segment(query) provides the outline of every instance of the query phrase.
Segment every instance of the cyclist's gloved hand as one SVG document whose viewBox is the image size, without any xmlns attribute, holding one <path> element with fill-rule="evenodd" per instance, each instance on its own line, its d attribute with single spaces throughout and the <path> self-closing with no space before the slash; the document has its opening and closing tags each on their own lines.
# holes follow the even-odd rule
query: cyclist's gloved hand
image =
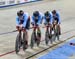
<svg viewBox="0 0 75 59">
<path fill-rule="evenodd" d="M 16 26 L 16 28 L 19 32 L 19 26 Z"/>
</svg>

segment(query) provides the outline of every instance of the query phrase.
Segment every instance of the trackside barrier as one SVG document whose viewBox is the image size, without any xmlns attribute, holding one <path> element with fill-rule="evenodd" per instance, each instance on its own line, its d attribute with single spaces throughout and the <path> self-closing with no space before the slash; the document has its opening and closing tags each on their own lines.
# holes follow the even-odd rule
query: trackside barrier
<svg viewBox="0 0 75 59">
<path fill-rule="evenodd" d="M 9 7 L 11 6 L 22 5 L 22 4 L 34 2 L 40 1 L 42 0 L 0 0 L 0 8 Z"/>
</svg>

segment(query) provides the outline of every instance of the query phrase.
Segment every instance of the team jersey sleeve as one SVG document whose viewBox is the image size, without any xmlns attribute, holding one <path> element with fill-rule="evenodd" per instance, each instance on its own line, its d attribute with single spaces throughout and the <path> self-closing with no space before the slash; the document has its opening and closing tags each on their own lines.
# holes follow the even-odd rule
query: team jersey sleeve
<svg viewBox="0 0 75 59">
<path fill-rule="evenodd" d="M 16 17 L 16 26 L 20 25 L 19 24 L 19 19 L 20 18 Z"/>
<path fill-rule="evenodd" d="M 53 20 L 51 11 L 50 13 L 50 22 L 52 25 Z"/>
<path fill-rule="evenodd" d="M 44 15 L 44 18 L 43 16 L 44 24 L 46 23 L 46 19 Z"/>
<path fill-rule="evenodd" d="M 39 18 L 37 25 L 38 23 L 38 25 L 42 23 L 43 19 L 43 14 L 41 12 Z"/>
<path fill-rule="evenodd" d="M 42 16 L 39 16 L 39 20 L 38 20 L 37 24 L 40 25 L 42 20 L 41 17 Z"/>
<path fill-rule="evenodd" d="M 59 21 L 58 22 L 59 25 L 61 23 L 60 14 L 61 13 L 57 12 Z"/>
<path fill-rule="evenodd" d="M 34 17 L 32 15 L 31 19 L 31 23 L 34 23 Z"/>
<path fill-rule="evenodd" d="M 24 16 L 24 20 L 23 27 L 26 27 L 27 22 L 29 15 L 28 17 L 28 13 L 27 12 Z"/>
</svg>

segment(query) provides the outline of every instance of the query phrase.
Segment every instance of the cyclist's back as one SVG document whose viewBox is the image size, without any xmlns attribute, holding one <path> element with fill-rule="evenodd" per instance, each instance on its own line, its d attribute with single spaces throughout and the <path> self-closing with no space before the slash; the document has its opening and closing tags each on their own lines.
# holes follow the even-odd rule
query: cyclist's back
<svg viewBox="0 0 75 59">
<path fill-rule="evenodd" d="M 44 24 L 50 23 L 51 25 L 52 23 L 52 16 L 51 12 L 47 11 L 44 13 Z"/>
<path fill-rule="evenodd" d="M 55 19 L 56 20 L 58 27 L 59 31 L 59 35 L 61 35 L 61 31 L 60 26 L 61 22 L 59 12 L 55 10 L 53 10 L 52 13 L 52 22 L 53 24 Z M 53 25 L 54 27 L 54 24 Z"/>
<path fill-rule="evenodd" d="M 52 22 L 55 20 L 58 22 L 59 25 L 61 23 L 60 16 L 59 12 L 55 10 L 53 10 L 52 13 L 52 19 L 53 17 Z"/>
<path fill-rule="evenodd" d="M 28 13 L 23 13 L 22 17 L 20 13 L 20 16 L 18 11 L 18 16 L 16 18 L 16 25 L 17 27 L 22 24 L 22 25 L 25 29 L 25 27 L 27 27 L 27 22 L 29 18 L 29 17 Z M 27 29 L 27 28 L 26 28 L 26 29 Z"/>
<path fill-rule="evenodd" d="M 28 34 L 27 30 L 29 26 L 28 24 L 30 24 L 29 21 L 30 23 L 30 18 L 28 14 L 29 13 L 25 13 L 23 12 L 25 11 L 21 10 L 17 12 L 16 23 L 16 27 L 19 32 L 19 33 L 21 37 L 21 33 L 23 30 L 23 42 L 24 46 L 23 44 L 23 50 L 25 50 L 28 46 Z"/>
<path fill-rule="evenodd" d="M 42 23 L 43 16 L 42 13 L 41 13 L 38 11 L 34 11 L 32 16 L 31 23 L 39 25 Z"/>
</svg>

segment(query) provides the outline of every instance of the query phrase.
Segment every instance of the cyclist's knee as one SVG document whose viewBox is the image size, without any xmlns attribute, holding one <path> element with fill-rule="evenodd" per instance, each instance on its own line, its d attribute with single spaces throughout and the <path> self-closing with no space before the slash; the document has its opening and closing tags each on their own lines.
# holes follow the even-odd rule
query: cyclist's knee
<svg viewBox="0 0 75 59">
<path fill-rule="evenodd" d="M 40 30 L 39 26 L 37 29 L 40 31 Z"/>
<path fill-rule="evenodd" d="M 60 24 L 58 24 L 58 28 L 60 29 Z"/>
<path fill-rule="evenodd" d="M 26 39 L 27 41 L 28 37 L 28 33 L 26 29 L 24 30 L 23 31 L 24 35 L 25 33 Z"/>
<path fill-rule="evenodd" d="M 26 40 L 28 40 L 28 32 L 26 30 Z"/>
<path fill-rule="evenodd" d="M 38 28 L 37 30 L 41 33 L 41 31 L 39 27 Z"/>
<path fill-rule="evenodd" d="M 52 28 L 52 25 L 50 25 L 50 28 Z"/>
<path fill-rule="evenodd" d="M 36 28 L 34 28 L 34 31 L 36 31 Z"/>
</svg>

